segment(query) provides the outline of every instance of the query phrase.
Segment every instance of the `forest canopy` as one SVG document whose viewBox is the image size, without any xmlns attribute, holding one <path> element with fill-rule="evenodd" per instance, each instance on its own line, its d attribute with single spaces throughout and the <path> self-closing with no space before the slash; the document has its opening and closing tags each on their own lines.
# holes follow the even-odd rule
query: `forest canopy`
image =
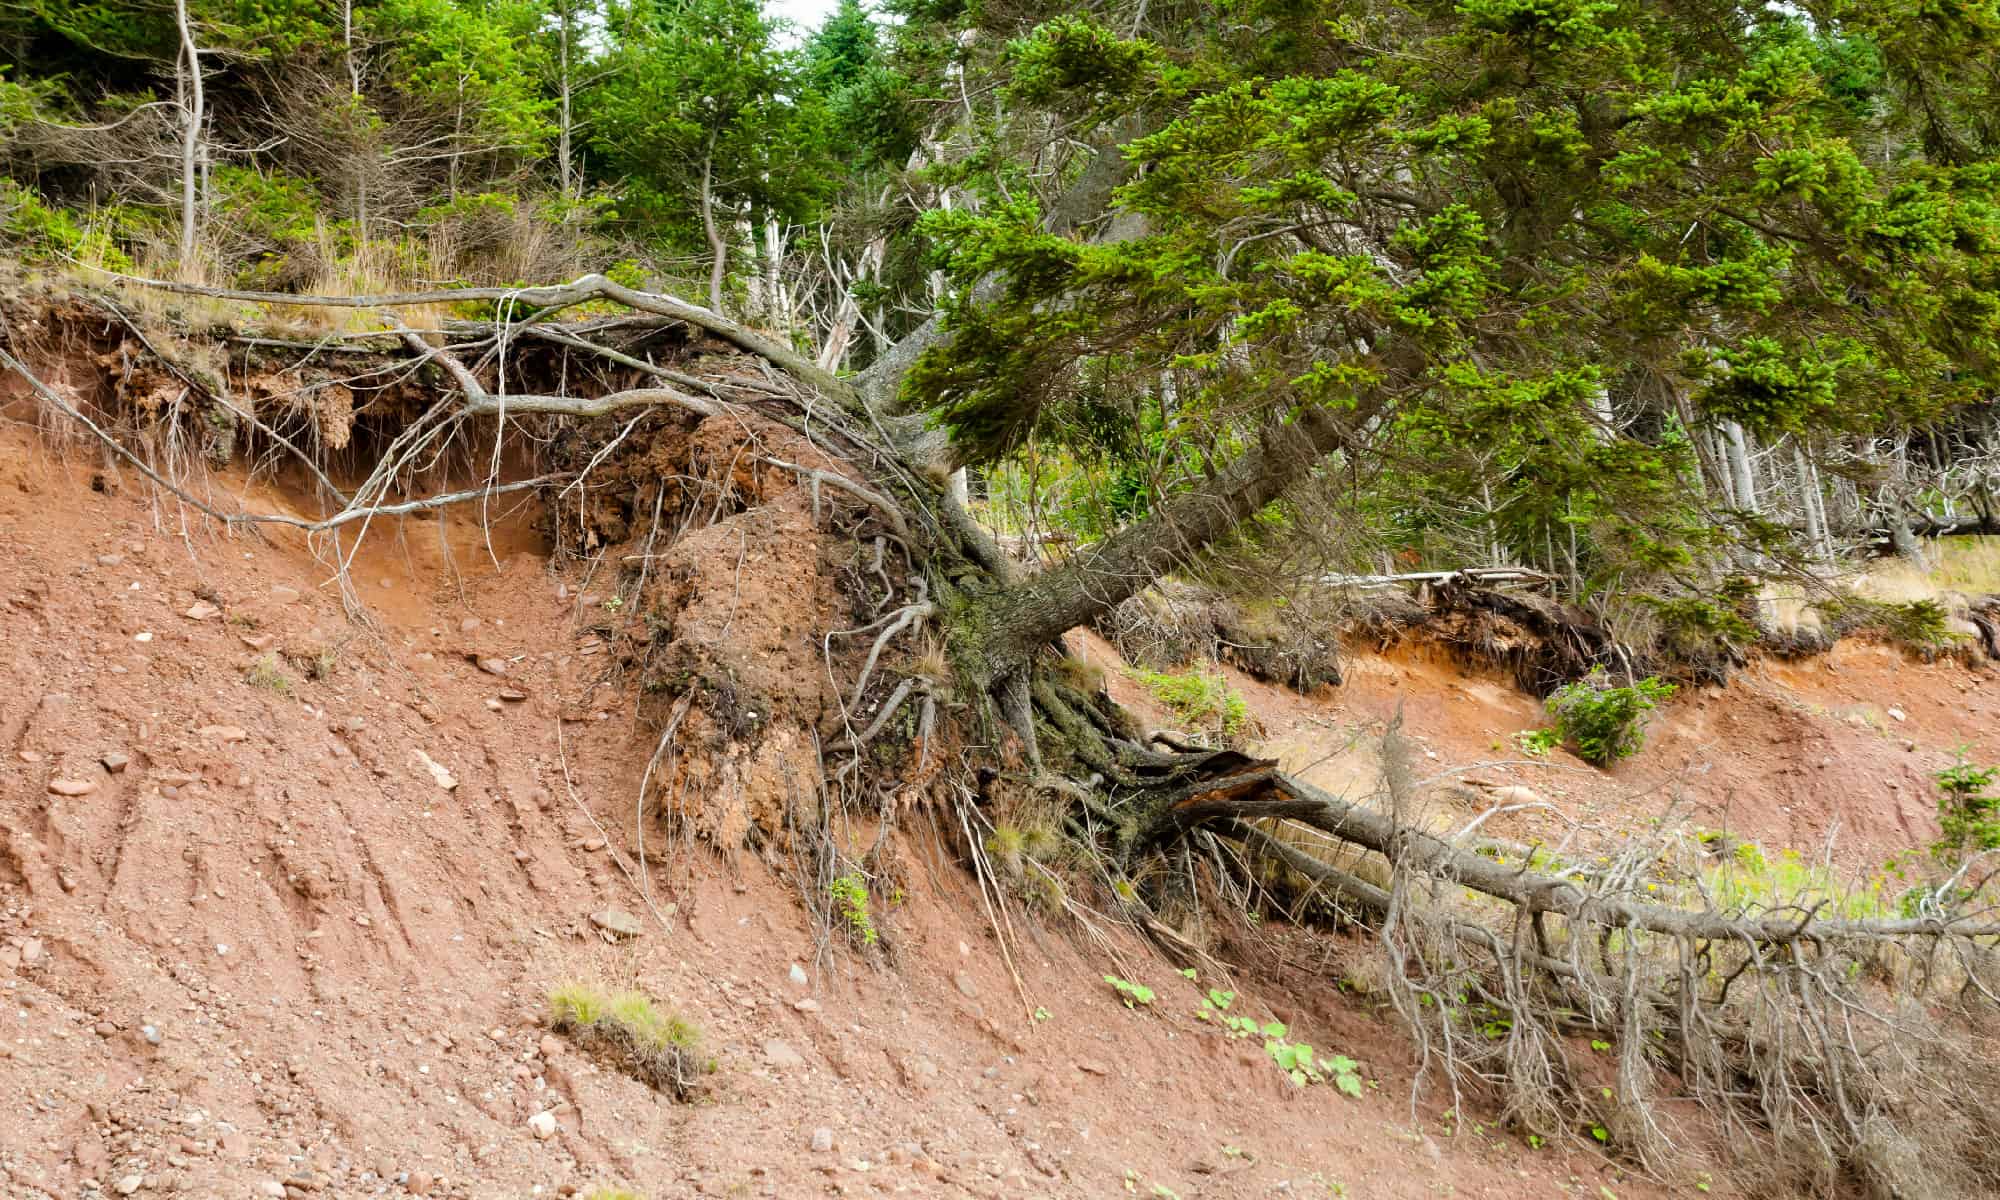
<svg viewBox="0 0 2000 1200">
<path fill-rule="evenodd" d="M 1313 448 L 1217 541 L 1252 556 L 1277 535 L 1337 570 L 1517 564 L 1559 575 L 1574 594 L 1644 602 L 1700 639 L 1739 637 L 1740 581 L 1927 532 L 1992 525 L 2000 257 L 1993 3 L 1631 4 L 1608 0 L 1461 0 L 1396 4 L 1254 0 L 1066 6 L 948 0 L 845 1 L 815 30 L 781 27 L 749 0 L 29 0 L 0 9 L 0 230 L 31 261 L 283 292 L 552 283 L 590 271 L 689 296 L 787 340 L 836 373 L 894 358 L 894 406 L 950 433 L 946 457 L 1025 521 L 1098 539 L 1191 491 L 1278 429 L 1305 429 Z"/>
</svg>

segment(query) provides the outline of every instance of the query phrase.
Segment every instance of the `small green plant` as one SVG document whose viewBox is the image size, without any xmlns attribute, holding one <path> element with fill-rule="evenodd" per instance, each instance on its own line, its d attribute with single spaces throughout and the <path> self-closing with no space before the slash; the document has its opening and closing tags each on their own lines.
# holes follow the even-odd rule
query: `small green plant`
<svg viewBox="0 0 2000 1200">
<path fill-rule="evenodd" d="M 584 1194 L 584 1200 L 645 1200 L 644 1195 L 634 1190 L 621 1187 L 598 1187 Z"/>
<path fill-rule="evenodd" d="M 1341 1054 L 1321 1058 L 1310 1044 L 1289 1040 L 1287 1029 L 1282 1022 L 1272 1021 L 1263 1026 L 1266 1053 L 1295 1086 L 1303 1087 L 1313 1083 L 1332 1082 L 1339 1091 L 1353 1098 L 1361 1098 L 1362 1084 L 1357 1062 Z"/>
<path fill-rule="evenodd" d="M 715 1063 L 701 1055 L 699 1029 L 677 1016 L 662 1012 L 648 996 L 635 990 L 610 992 L 587 983 L 572 981 L 561 984 L 550 992 L 551 1027 L 588 1051 L 600 1055 L 635 1078 L 680 1100 L 689 1097 L 699 1076 L 713 1071 Z"/>
<path fill-rule="evenodd" d="M 1675 687 L 1650 676 L 1631 686 L 1613 686 L 1601 667 L 1584 678 L 1563 686 L 1547 699 L 1546 708 L 1554 720 L 1553 737 L 1572 746 L 1581 758 L 1596 765 L 1606 765 L 1637 753 L 1644 743 L 1644 724 L 1648 713 L 1675 693 Z"/>
<path fill-rule="evenodd" d="M 1942 835 L 1933 845 L 1933 852 L 1941 859 L 1956 861 L 1968 852 L 2000 849 L 2000 797 L 1992 793 L 1996 779 L 2000 779 L 2000 766 L 1976 767 L 1960 751 L 1959 762 L 1933 776 L 1939 792 L 1938 813 Z"/>
<path fill-rule="evenodd" d="M 1144 985 L 1108 974 L 1102 977 L 1123 999 L 1128 1008 L 1151 1005 L 1155 998 L 1154 990 Z"/>
<path fill-rule="evenodd" d="M 1517 732 L 1514 736 L 1517 747 L 1524 753 L 1535 758 L 1547 757 L 1561 742 L 1561 736 L 1554 728 L 1540 728 Z"/>
<path fill-rule="evenodd" d="M 281 670 L 276 656 L 267 654 L 254 661 L 245 673 L 245 682 L 252 686 L 267 690 L 283 696 L 291 696 L 293 685 L 291 679 Z"/>
<path fill-rule="evenodd" d="M 1181 673 L 1160 673 L 1138 670 L 1137 677 L 1159 701 L 1173 711 L 1180 720 L 1205 732 L 1219 733 L 1225 739 L 1235 738 L 1247 730 L 1249 723 L 1248 705 L 1222 675 L 1192 671 Z"/>
<path fill-rule="evenodd" d="M 861 946 L 874 946 L 879 940 L 879 934 L 872 920 L 868 887 L 865 878 L 857 872 L 850 872 L 834 879 L 827 887 L 835 916 L 844 923 L 851 937 Z"/>
<path fill-rule="evenodd" d="M 624 601 L 622 596 L 614 594 L 603 601 L 602 606 L 606 612 L 615 614 L 622 609 Z"/>
</svg>

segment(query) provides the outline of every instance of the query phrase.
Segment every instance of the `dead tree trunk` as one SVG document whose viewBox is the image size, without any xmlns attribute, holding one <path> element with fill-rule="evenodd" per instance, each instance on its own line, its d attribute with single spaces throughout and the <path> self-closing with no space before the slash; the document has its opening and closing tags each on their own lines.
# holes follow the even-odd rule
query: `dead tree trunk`
<svg viewBox="0 0 2000 1200">
<path fill-rule="evenodd" d="M 199 212 L 199 182 L 201 170 L 201 132 L 205 116 L 205 107 L 200 52 L 196 42 L 186 0 L 176 0 L 175 14 L 180 44 L 178 73 L 182 99 L 181 180 L 179 271 L 183 279 L 189 279 L 193 271 Z"/>
</svg>

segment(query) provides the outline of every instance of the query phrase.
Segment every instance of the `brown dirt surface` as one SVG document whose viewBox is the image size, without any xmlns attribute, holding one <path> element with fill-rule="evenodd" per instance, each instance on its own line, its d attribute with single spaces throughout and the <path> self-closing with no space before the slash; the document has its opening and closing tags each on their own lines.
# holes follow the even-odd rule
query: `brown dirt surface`
<svg viewBox="0 0 2000 1200">
<path fill-rule="evenodd" d="M 1588 1150 L 1540 1148 L 1468 1121 L 1449 1137 L 1431 1098 L 1411 1118 L 1412 1055 L 1390 1025 L 1340 997 L 1323 970 L 1297 972 L 1298 991 L 1217 977 L 1187 982 L 1134 942 L 1020 928 L 1003 956 L 976 888 L 920 813 L 893 837 L 903 895 L 874 916 L 894 960 L 826 943 L 801 904 L 789 853 L 743 830 L 762 827 L 828 693 L 819 637 L 852 614 L 831 611 L 830 562 L 806 488 L 772 478 L 665 551 L 662 623 L 605 607 L 614 592 L 582 564 L 553 567 L 537 513 L 519 505 L 377 524 L 352 565 L 365 622 L 344 612 L 326 565 L 289 533 L 225 536 L 73 442 L 52 450 L 18 393 L 8 392 L 0 433 L 0 1016 L 0 1195 L 31 1198 L 89 1195 L 551 1197 L 620 1182 L 649 1195 L 1184 1196 L 1657 1194 Z M 676 1104 L 549 1033 L 548 990 L 573 977 L 640 990 L 699 1027 L 717 1067 L 694 1104 Z M 699 840 L 668 838 L 650 812 L 642 893 L 633 803 L 659 733 L 642 681 L 680 641 L 724 650 L 691 660 L 703 671 L 733 662 L 746 694 L 778 701 L 780 718 L 701 732 L 669 791 L 700 805 Z M 1359 1060 L 1370 1087 L 1361 1100 L 1290 1086 L 1252 1043 L 1229 1041 L 1193 1017 L 1202 985 L 1239 987 L 1241 1008 Z M 257 507 L 284 502 L 284 488 L 221 472 L 207 486 Z M 1128 1010 L 1100 979 L 1110 970 L 1152 984 L 1160 999 Z M 612 908 L 636 917 L 641 935 L 618 939 L 591 921 Z M 637 552 L 636 522 L 614 553 Z"/>
</svg>

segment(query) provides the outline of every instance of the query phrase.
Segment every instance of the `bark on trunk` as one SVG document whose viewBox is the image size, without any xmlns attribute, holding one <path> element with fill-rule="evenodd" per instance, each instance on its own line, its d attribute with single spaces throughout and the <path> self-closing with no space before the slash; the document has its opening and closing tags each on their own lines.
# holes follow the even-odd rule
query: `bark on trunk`
<svg viewBox="0 0 2000 1200">
<path fill-rule="evenodd" d="M 712 132 L 708 151 L 703 161 L 700 197 L 700 210 L 705 236 L 710 248 L 712 257 L 709 286 L 709 308 L 719 316 L 722 312 L 722 292 L 727 266 L 727 244 L 720 234 L 714 213 L 712 182 L 713 148 L 715 139 Z"/>
</svg>

